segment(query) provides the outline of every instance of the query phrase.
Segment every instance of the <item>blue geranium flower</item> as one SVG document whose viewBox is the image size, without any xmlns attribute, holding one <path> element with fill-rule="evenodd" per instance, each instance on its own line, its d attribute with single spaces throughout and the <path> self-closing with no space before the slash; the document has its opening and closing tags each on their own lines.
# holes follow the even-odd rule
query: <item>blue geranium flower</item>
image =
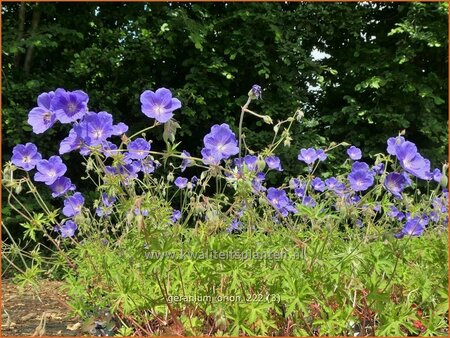
<svg viewBox="0 0 450 338">
<path fill-rule="evenodd" d="M 140 96 L 141 108 L 142 112 L 147 116 L 156 119 L 159 123 L 164 123 L 170 120 L 173 116 L 173 112 L 181 107 L 181 102 L 176 98 L 172 98 L 172 94 L 170 90 L 165 88 L 159 88 L 155 92 L 148 90 L 144 91 Z"/>
<path fill-rule="evenodd" d="M 34 180 L 38 182 L 43 182 L 48 185 L 52 184 L 60 177 L 64 175 L 67 169 L 66 165 L 63 163 L 62 159 L 58 156 L 53 156 L 46 160 L 42 160 L 37 163 L 36 167 L 38 172 L 34 176 Z"/>
<path fill-rule="evenodd" d="M 362 158 L 362 153 L 360 149 L 354 146 L 350 146 L 352 147 L 348 148 L 347 153 L 352 160 L 358 160 Z"/>
<path fill-rule="evenodd" d="M 70 217 L 74 216 L 80 213 L 82 207 L 84 203 L 84 198 L 80 192 L 77 192 L 73 195 L 68 197 L 64 200 L 64 207 L 62 211 L 65 216 Z"/>
<path fill-rule="evenodd" d="M 224 123 L 220 125 L 215 125 L 211 128 L 211 132 L 204 137 L 204 142 L 205 148 L 213 150 L 217 153 L 224 159 L 228 158 L 230 156 L 237 154 L 239 150 L 237 146 L 237 141 L 234 133 L 233 133 L 228 125 Z"/>
<path fill-rule="evenodd" d="M 402 198 L 401 194 L 403 190 L 408 184 L 406 179 L 404 175 L 394 172 L 393 173 L 389 173 L 386 177 L 384 183 L 385 188 L 395 196 L 401 199 Z"/>
<path fill-rule="evenodd" d="M 87 105 L 89 98 L 87 94 L 81 90 L 77 90 L 72 92 L 67 91 L 61 88 L 60 88 L 55 91 L 55 96 L 51 99 L 50 106 L 51 110 L 55 112 L 57 119 L 62 123 L 69 123 L 74 122 L 81 119 L 87 112 Z"/>
<path fill-rule="evenodd" d="M 374 173 L 370 170 L 368 165 L 363 162 L 355 162 L 352 167 L 352 170 L 348 176 L 349 183 L 352 190 L 357 191 L 366 191 L 369 187 L 373 185 L 374 181 Z"/>
<path fill-rule="evenodd" d="M 38 151 L 36 145 L 32 143 L 27 143 L 24 145 L 20 144 L 15 146 L 12 151 L 13 155 L 12 156 L 11 161 L 14 165 L 27 171 L 29 171 L 35 168 L 38 162 L 42 159 L 41 155 Z"/>
</svg>

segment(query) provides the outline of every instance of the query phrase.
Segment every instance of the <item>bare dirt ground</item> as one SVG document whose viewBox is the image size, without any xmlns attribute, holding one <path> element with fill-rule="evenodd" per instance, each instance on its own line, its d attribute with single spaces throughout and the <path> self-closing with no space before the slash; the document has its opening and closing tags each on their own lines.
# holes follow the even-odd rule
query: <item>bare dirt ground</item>
<svg viewBox="0 0 450 338">
<path fill-rule="evenodd" d="M 70 309 L 66 303 L 67 297 L 61 290 L 62 282 L 52 281 L 42 281 L 39 286 L 37 293 L 30 289 L 21 290 L 9 280 L 2 280 L 2 329 L 1 336 L 70 336 L 81 335 L 81 332 L 77 329 L 80 325 L 77 317 L 71 316 Z"/>
</svg>

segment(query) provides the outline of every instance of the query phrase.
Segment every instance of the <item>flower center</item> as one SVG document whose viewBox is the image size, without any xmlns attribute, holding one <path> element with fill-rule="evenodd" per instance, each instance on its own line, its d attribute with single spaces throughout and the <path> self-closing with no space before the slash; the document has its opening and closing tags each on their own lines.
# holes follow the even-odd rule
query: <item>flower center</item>
<svg viewBox="0 0 450 338">
<path fill-rule="evenodd" d="M 51 177 L 55 177 L 56 175 L 56 171 L 54 170 L 52 170 L 48 172 L 48 176 Z"/>
<path fill-rule="evenodd" d="M 70 102 L 69 104 L 68 102 L 67 108 L 68 112 L 72 114 L 75 113 L 76 109 L 76 104 L 72 102 Z"/>
<path fill-rule="evenodd" d="M 94 137 L 98 139 L 102 137 L 103 131 L 100 129 L 98 129 L 94 131 Z"/>
<path fill-rule="evenodd" d="M 164 111 L 164 107 L 161 105 L 156 105 L 154 109 L 155 113 L 158 115 L 164 114 L 163 113 Z"/>
<path fill-rule="evenodd" d="M 225 144 L 219 143 L 217 146 L 217 148 L 221 153 L 225 147 Z"/>
<path fill-rule="evenodd" d="M 393 191 L 398 190 L 399 190 L 397 186 L 394 182 L 390 182 L 388 185 L 389 189 Z"/>
<path fill-rule="evenodd" d="M 24 156 L 22 161 L 24 162 L 22 163 L 29 163 L 31 160 L 29 156 Z"/>
<path fill-rule="evenodd" d="M 51 112 L 47 112 L 43 114 L 43 119 L 44 123 L 49 123 L 51 120 L 51 116 L 52 116 Z"/>
</svg>

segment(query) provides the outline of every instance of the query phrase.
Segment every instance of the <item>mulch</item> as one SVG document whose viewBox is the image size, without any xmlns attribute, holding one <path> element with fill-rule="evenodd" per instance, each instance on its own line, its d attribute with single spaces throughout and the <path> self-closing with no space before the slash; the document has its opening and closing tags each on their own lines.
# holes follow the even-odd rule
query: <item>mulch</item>
<svg viewBox="0 0 450 338">
<path fill-rule="evenodd" d="M 62 283 L 57 281 L 41 281 L 36 291 L 30 288 L 21 289 L 9 280 L 2 280 L 2 331 L 1 336 L 72 336 L 83 335 L 77 327 L 80 327 L 79 318 L 73 315 L 66 302 L 68 298 L 61 290 Z"/>
</svg>

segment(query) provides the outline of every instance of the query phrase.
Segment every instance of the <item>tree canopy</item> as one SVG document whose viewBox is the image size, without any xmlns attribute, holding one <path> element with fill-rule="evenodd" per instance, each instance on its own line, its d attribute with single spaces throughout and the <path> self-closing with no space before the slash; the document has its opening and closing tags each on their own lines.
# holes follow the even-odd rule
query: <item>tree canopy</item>
<svg viewBox="0 0 450 338">
<path fill-rule="evenodd" d="M 240 109 L 251 86 L 256 83 L 263 87 L 263 98 L 254 109 L 271 116 L 274 121 L 284 119 L 298 109 L 305 111 L 305 120 L 295 128 L 291 147 L 284 149 L 281 155 L 288 170 L 296 171 L 295 155 L 301 147 L 325 145 L 332 141 L 345 141 L 362 148 L 366 157 L 385 149 L 387 138 L 396 135 L 402 130 L 437 167 L 446 156 L 448 140 L 447 131 L 447 25 L 448 3 L 317 3 L 313 2 L 281 3 L 2 3 L 3 32 L 2 115 L 3 154 L 6 161 L 14 144 L 34 141 L 47 157 L 56 150 L 51 140 L 62 137 L 68 130 L 51 130 L 42 135 L 34 135 L 26 121 L 28 113 L 40 93 L 62 87 L 68 90 L 82 89 L 90 95 L 90 110 L 107 111 L 136 131 L 150 122 L 140 111 L 139 96 L 145 89 L 170 88 L 184 105 L 176 117 L 182 127 L 179 132 L 185 148 L 193 151 L 200 146 L 203 136 L 213 124 L 225 122 L 237 129 Z M 270 127 L 246 116 L 246 143 L 251 148 L 257 150 L 269 141 Z M 317 60 L 314 51 L 325 53 L 326 57 Z"/>
</svg>

